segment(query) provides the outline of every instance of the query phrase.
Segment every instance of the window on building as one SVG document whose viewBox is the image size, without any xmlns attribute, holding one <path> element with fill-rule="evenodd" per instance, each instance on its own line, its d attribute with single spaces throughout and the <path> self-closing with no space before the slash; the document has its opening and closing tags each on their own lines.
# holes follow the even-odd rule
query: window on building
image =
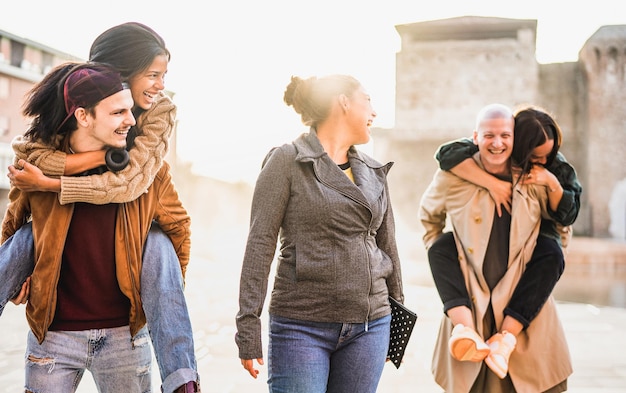
<svg viewBox="0 0 626 393">
<path fill-rule="evenodd" d="M 0 50 L 0 63 L 3 63 L 8 61 L 8 59 L 5 59 L 5 54 L 1 51 L 1 47 Z M 0 48 L 2 45 L 2 41 L 5 39 L 3 35 L 1 33 L 0 36 Z"/>
<path fill-rule="evenodd" d="M 9 128 L 10 122 L 8 117 L 0 115 L 0 136 L 6 136 L 9 132 Z"/>
<path fill-rule="evenodd" d="M 41 67 L 40 67 L 43 73 L 46 74 L 52 69 L 53 65 L 53 55 L 50 53 L 44 51 L 43 53 L 42 51 L 42 60 Z"/>
<path fill-rule="evenodd" d="M 22 62 L 24 58 L 25 45 L 22 43 L 11 40 L 11 60 L 10 64 L 15 67 L 21 67 Z"/>
<path fill-rule="evenodd" d="M 9 78 L 4 76 L 0 76 L 0 99 L 8 99 L 9 97 L 9 92 L 10 94 L 9 87 L 10 85 Z"/>
</svg>

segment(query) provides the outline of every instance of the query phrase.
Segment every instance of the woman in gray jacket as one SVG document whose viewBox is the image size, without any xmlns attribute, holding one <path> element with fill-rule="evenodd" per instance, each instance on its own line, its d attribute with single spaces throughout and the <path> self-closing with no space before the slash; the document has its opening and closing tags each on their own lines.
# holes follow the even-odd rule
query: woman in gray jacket
<svg viewBox="0 0 626 393">
<path fill-rule="evenodd" d="M 284 102 L 302 116 L 302 122 L 312 128 L 293 142 L 272 149 L 266 157 L 256 183 L 251 209 L 251 221 L 241 274 L 236 340 L 242 365 L 255 379 L 259 373 L 252 361 L 263 364 L 260 318 L 267 290 L 269 273 L 279 240 L 279 254 L 269 310 L 268 382 L 270 392 L 375 392 L 386 360 L 391 319 L 388 295 L 403 303 L 401 272 L 395 237 L 395 227 L 386 178 L 392 163 L 383 165 L 354 148 L 370 140 L 370 127 L 376 115 L 367 93 L 356 79 L 341 74 L 318 78 L 292 77 L 284 95 Z"/>
</svg>

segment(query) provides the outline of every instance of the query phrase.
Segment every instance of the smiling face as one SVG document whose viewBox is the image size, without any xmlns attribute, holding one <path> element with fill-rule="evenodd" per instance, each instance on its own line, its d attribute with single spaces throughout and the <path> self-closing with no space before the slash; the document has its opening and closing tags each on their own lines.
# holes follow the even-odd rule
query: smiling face
<svg viewBox="0 0 626 393">
<path fill-rule="evenodd" d="M 474 142 L 479 148 L 481 161 L 486 170 L 493 174 L 507 174 L 509 171 L 509 159 L 512 153 L 513 143 L 513 136 L 514 122 L 513 118 L 496 118 L 492 119 L 485 119 L 479 125 L 478 129 L 474 133 Z"/>
<path fill-rule="evenodd" d="M 70 137 L 70 145 L 76 153 L 80 152 L 102 150 L 109 147 L 122 148 L 126 147 L 126 140 L 129 129 L 135 124 L 135 120 L 132 114 L 133 101 L 131 93 L 129 89 L 125 89 L 101 100 L 93 109 L 92 113 L 87 112 L 84 108 L 78 108 L 75 113 L 78 125 L 77 130 L 72 133 Z"/>
<path fill-rule="evenodd" d="M 160 55 L 155 57 L 151 65 L 143 71 L 138 73 L 130 78 L 129 81 L 135 106 L 139 107 L 145 110 L 149 109 L 152 105 L 157 94 L 161 91 L 165 89 L 165 76 L 167 72 L 168 62 L 168 57 L 164 55 Z"/>
<path fill-rule="evenodd" d="M 368 143 L 370 139 L 370 128 L 374 120 L 377 115 L 372 106 L 370 97 L 363 87 L 359 87 L 349 98 L 349 117 L 348 121 L 351 127 L 352 133 L 354 140 L 353 144 L 355 145 Z"/>
</svg>

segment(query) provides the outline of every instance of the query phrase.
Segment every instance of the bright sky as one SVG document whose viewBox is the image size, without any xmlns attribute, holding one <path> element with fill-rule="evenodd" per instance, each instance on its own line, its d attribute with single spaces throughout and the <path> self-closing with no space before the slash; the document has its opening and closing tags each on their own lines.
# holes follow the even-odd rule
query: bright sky
<svg viewBox="0 0 626 393">
<path fill-rule="evenodd" d="M 176 93 L 175 100 L 179 108 L 179 153 L 186 161 L 193 161 L 196 172 L 230 181 L 254 181 L 262 159 L 270 147 L 292 140 L 304 130 L 296 113 L 281 100 L 291 75 L 305 76 L 346 73 L 357 77 L 369 92 L 378 115 L 374 126 L 391 128 L 394 124 L 395 78 L 395 57 L 400 48 L 400 39 L 394 25 L 470 15 L 538 20 L 537 58 L 540 63 L 575 61 L 586 40 L 603 25 L 626 24 L 626 16 L 616 10 L 614 0 L 600 0 L 575 2 L 554 0 L 498 1 L 441 0 L 430 2 L 411 0 L 239 0 L 206 2 L 194 0 L 153 1 L 112 0 L 97 2 L 70 0 L 4 0 L 0 14 L 0 28 L 86 59 L 91 42 L 99 33 L 117 24 L 129 21 L 139 21 L 152 27 L 163 36 L 172 54 L 166 87 Z"/>
</svg>

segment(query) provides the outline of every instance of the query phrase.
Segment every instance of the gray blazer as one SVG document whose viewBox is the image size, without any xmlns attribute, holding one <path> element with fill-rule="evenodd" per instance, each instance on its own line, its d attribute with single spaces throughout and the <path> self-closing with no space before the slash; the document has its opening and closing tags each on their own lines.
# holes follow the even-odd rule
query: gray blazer
<svg viewBox="0 0 626 393">
<path fill-rule="evenodd" d="M 236 318 L 238 332 L 236 338 L 241 359 L 254 359 L 262 357 L 260 317 L 267 292 L 269 273 L 279 239 L 278 262 L 269 309 L 270 314 L 288 318 L 319 322 L 364 323 L 390 314 L 388 295 L 404 302 L 400 264 L 395 238 L 395 227 L 386 178 L 388 171 L 393 163 L 383 165 L 352 147 L 348 155 L 355 181 L 351 181 L 323 150 L 315 131 L 311 129 L 293 142 L 271 150 L 266 157 L 256 184 L 252 202 L 250 227 L 241 274 L 239 302 L 240 308 Z"/>
</svg>

